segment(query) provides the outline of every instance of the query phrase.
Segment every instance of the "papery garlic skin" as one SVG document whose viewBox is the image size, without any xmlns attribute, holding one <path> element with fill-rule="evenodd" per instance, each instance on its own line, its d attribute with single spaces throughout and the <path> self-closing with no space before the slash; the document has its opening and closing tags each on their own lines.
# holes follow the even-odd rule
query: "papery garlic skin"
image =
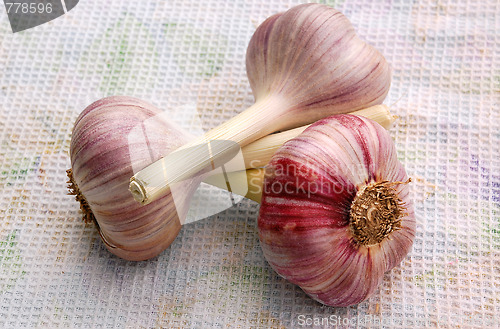
<svg viewBox="0 0 500 329">
<path fill-rule="evenodd" d="M 347 306 L 359 303 L 373 294 L 382 280 L 385 273 L 401 262 L 410 250 L 415 236 L 416 222 L 405 169 L 398 160 L 394 143 L 386 130 L 372 120 L 352 115 L 337 115 L 316 122 L 299 136 L 284 144 L 275 154 L 267 167 L 258 222 L 259 236 L 264 255 L 276 272 L 291 282 L 298 285 L 310 296 L 321 303 L 332 306 Z M 399 222 L 391 224 L 390 233 L 379 242 L 366 245 L 357 241 L 351 227 L 351 208 L 356 197 L 363 189 L 385 181 L 394 183 L 388 189 L 401 199 L 396 201 L 400 208 Z M 368 206 L 365 213 L 372 214 Z"/>
<path fill-rule="evenodd" d="M 190 196 L 197 187 L 198 182 L 194 181 L 186 182 L 185 195 L 186 202 L 183 206 L 182 202 L 174 203 L 170 192 L 146 206 L 139 205 L 128 190 L 130 177 L 137 171 L 187 142 L 189 137 L 165 120 L 160 119 L 161 111 L 150 104 L 135 98 L 122 96 L 113 96 L 94 102 L 81 113 L 76 121 L 73 129 L 70 150 L 72 183 L 91 210 L 90 216 L 95 218 L 101 236 L 108 250 L 119 257 L 129 260 L 144 260 L 155 256 L 168 247 L 178 234 L 181 227 L 180 217 L 185 216 Z M 129 138 L 137 128 L 145 129 L 146 142 L 140 138 Z"/>
<path fill-rule="evenodd" d="M 342 13 L 331 7 L 325 5 L 312 3 L 295 6 L 288 11 L 271 16 L 258 27 L 249 44 L 246 59 L 247 74 L 256 101 L 270 97 L 281 97 L 291 100 L 293 114 L 286 129 L 306 121 L 313 122 L 336 113 L 344 113 L 382 103 L 390 89 L 391 73 L 390 66 L 380 52 L 358 37 L 351 23 Z"/>
</svg>

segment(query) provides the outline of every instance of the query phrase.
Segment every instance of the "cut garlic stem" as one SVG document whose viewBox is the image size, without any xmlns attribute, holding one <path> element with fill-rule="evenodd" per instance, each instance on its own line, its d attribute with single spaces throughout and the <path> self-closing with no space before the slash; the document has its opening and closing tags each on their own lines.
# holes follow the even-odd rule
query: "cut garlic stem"
<svg viewBox="0 0 500 329">
<path fill-rule="evenodd" d="M 270 135 L 268 123 L 271 119 L 263 113 L 270 113 L 274 111 L 265 111 L 265 107 L 273 107 L 275 100 L 271 99 L 265 104 L 258 103 L 213 130 L 178 149 L 184 152 L 174 153 L 159 160 L 134 175 L 131 179 L 129 188 L 135 200 L 143 204 L 149 203 L 166 192 L 171 184 L 190 178 L 206 169 L 214 169 L 214 159 L 223 159 L 225 154 L 234 153 L 234 145 L 245 144 L 249 136 L 268 135 L 242 148 L 243 156 L 245 160 L 245 168 L 256 168 L 266 165 L 270 158 L 283 143 L 295 137 L 305 130 L 309 125 L 304 126 Z M 352 112 L 350 113 L 364 116 L 377 122 L 388 129 L 394 120 L 387 105 L 373 105 L 368 108 Z M 200 150 L 209 142 L 215 140 L 230 140 L 238 143 L 228 143 L 208 155 Z M 263 127 L 260 132 L 256 129 L 257 124 Z M 257 121 L 254 125 L 248 125 L 250 121 Z M 244 129 L 245 125 L 252 129 Z"/>
<path fill-rule="evenodd" d="M 205 152 L 200 152 L 200 148 L 205 147 L 212 141 L 232 141 L 240 145 L 247 145 L 250 137 L 254 140 L 274 132 L 272 127 L 269 123 L 280 118 L 284 113 L 278 109 L 287 108 L 283 99 L 276 97 L 270 97 L 256 103 L 246 110 L 200 137 L 193 140 L 172 153 L 151 164 L 134 175 L 131 179 L 129 188 L 136 201 L 145 205 L 155 200 L 168 192 L 170 185 L 185 180 L 210 169 L 213 165 L 214 161 L 226 157 L 228 153 L 232 153 L 234 144 L 230 143 L 211 152 L 208 157 Z M 178 150 L 185 150 L 181 152 L 176 156 Z"/>
</svg>

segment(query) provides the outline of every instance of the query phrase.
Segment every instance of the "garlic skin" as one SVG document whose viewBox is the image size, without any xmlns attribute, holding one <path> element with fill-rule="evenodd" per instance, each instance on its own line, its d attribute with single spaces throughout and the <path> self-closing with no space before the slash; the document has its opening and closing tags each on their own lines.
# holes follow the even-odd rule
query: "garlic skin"
<svg viewBox="0 0 500 329">
<path fill-rule="evenodd" d="M 69 172 L 71 189 L 80 203 L 86 220 L 95 220 L 102 239 L 109 251 L 122 258 L 129 260 L 144 260 L 155 256 L 168 247 L 178 234 L 181 228 L 180 218 L 185 216 L 190 197 L 199 183 L 195 180 L 186 182 L 186 204 L 173 203 L 170 192 L 146 206 L 139 205 L 128 190 L 129 180 L 135 170 L 140 169 L 188 141 L 188 136 L 165 120 L 155 119 L 162 112 L 150 104 L 132 97 L 114 96 L 101 99 L 88 106 L 79 116 L 74 125 L 70 148 L 71 168 Z M 142 140 L 129 137 L 133 130 L 147 122 L 147 148 Z"/>
<path fill-rule="evenodd" d="M 185 149 L 214 140 L 234 141 L 242 147 L 262 137 L 274 132 L 289 129 L 311 123 L 331 115 L 350 112 L 382 103 L 390 87 L 390 68 L 384 57 L 376 50 L 357 37 L 349 20 L 335 9 L 321 4 L 306 4 L 296 6 L 285 12 L 270 17 L 258 27 L 251 39 L 247 50 L 246 63 L 247 73 L 255 99 L 255 104 L 231 119 L 184 146 Z M 131 179 L 130 190 L 138 202 L 146 204 L 167 193 L 171 184 L 193 176 L 204 170 L 219 158 L 224 156 L 227 150 L 222 149 L 208 157 L 203 157 L 193 151 L 186 153 L 185 165 L 170 171 L 169 178 L 161 175 L 163 168 L 172 169 L 173 165 L 164 158 L 160 159 L 134 175 Z"/>
<path fill-rule="evenodd" d="M 416 222 L 408 185 L 409 180 L 402 165 L 398 160 L 394 144 L 389 134 L 378 124 L 368 119 L 352 115 L 344 114 L 330 117 L 316 122 L 299 136 L 284 144 L 275 154 L 266 168 L 261 204 L 258 221 L 259 237 L 264 255 L 275 271 L 286 279 L 299 286 L 314 299 L 328 306 L 347 306 L 359 303 L 372 295 L 383 279 L 384 274 L 402 261 L 410 250 L 415 236 Z"/>
<path fill-rule="evenodd" d="M 292 108 L 293 115 L 286 129 L 308 120 L 312 122 L 336 113 L 344 113 L 382 103 L 389 90 L 391 78 L 390 66 L 380 52 L 359 38 L 349 20 L 340 12 L 329 6 L 311 3 L 296 6 L 287 11 L 270 17 L 258 27 L 249 44 L 246 59 L 247 74 L 256 102 L 267 97 L 280 97 L 293 99 Z"/>
</svg>

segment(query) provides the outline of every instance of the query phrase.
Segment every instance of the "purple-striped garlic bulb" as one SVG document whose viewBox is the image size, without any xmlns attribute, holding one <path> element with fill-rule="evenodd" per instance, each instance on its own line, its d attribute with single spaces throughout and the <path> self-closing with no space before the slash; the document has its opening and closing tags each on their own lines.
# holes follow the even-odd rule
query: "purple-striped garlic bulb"
<svg viewBox="0 0 500 329">
<path fill-rule="evenodd" d="M 326 5 L 310 3 L 296 6 L 285 12 L 276 14 L 270 17 L 259 26 L 250 41 L 246 57 L 247 74 L 256 102 L 275 97 L 282 98 L 285 106 L 279 114 L 281 118 L 287 116 L 279 130 L 301 125 L 321 119 L 334 114 L 344 113 L 382 103 L 389 90 L 391 78 L 390 66 L 380 52 L 358 37 L 350 21 L 339 11 Z"/>
<path fill-rule="evenodd" d="M 144 260 L 155 256 L 168 247 L 178 234 L 181 228 L 181 220 L 186 214 L 190 196 L 198 186 L 196 180 L 186 181 L 185 197 L 186 203 L 178 202 L 174 204 L 170 192 L 146 206 L 139 205 L 128 190 L 130 178 L 135 172 L 185 143 L 189 140 L 187 135 L 166 120 L 159 119 L 161 111 L 150 104 L 135 98 L 122 96 L 114 96 L 101 99 L 88 106 L 78 117 L 73 128 L 70 149 L 71 168 L 68 172 L 70 188 L 80 203 L 85 219 L 96 223 L 101 237 L 108 250 L 119 257 L 129 260 Z"/>
<path fill-rule="evenodd" d="M 246 62 L 247 74 L 255 99 L 255 104 L 235 117 L 182 147 L 187 148 L 213 140 L 233 141 L 242 147 L 270 133 L 308 124 L 331 115 L 350 112 L 382 103 L 388 92 L 390 85 L 390 67 L 381 53 L 357 37 L 354 28 L 345 16 L 333 8 L 319 4 L 302 4 L 294 7 L 285 12 L 276 14 L 267 19 L 258 27 L 250 41 L 247 51 Z M 192 176 L 210 166 L 215 160 L 225 155 L 226 150 L 222 149 L 208 157 L 201 156 L 195 152 L 186 153 L 185 165 L 176 168 L 166 159 L 162 159 L 150 165 L 132 177 L 130 189 L 137 201 L 146 204 L 167 192 L 170 184 Z M 161 176 L 162 168 L 169 168 L 169 177 Z"/>
<path fill-rule="evenodd" d="M 395 146 L 388 132 L 372 120 L 353 115 L 344 114 L 330 117 L 319 121 L 309 127 L 299 136 L 287 142 L 275 153 L 266 169 L 258 224 L 259 236 L 264 255 L 276 272 L 286 279 L 299 286 L 314 299 L 329 306 L 347 306 L 359 303 L 373 294 L 387 272 L 400 263 L 410 250 L 415 236 L 416 225 L 413 207 L 408 185 L 409 179 L 402 164 L 398 161 Z"/>
</svg>

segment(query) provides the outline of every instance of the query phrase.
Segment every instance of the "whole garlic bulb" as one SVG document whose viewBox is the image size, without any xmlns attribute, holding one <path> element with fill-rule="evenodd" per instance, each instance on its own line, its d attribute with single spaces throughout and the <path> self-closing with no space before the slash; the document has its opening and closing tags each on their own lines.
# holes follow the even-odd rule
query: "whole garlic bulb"
<svg viewBox="0 0 500 329">
<path fill-rule="evenodd" d="M 275 154 L 266 168 L 258 225 L 260 241 L 265 257 L 278 274 L 300 287 L 315 300 L 330 306 L 347 306 L 361 302 L 374 293 L 385 273 L 401 262 L 410 250 L 415 236 L 416 223 L 405 170 L 398 160 L 394 144 L 386 130 L 371 120 L 357 116 L 344 114 L 330 117 L 316 122 L 299 136 L 284 144 Z"/>
<path fill-rule="evenodd" d="M 344 113 L 382 103 L 389 91 L 391 76 L 390 67 L 381 53 L 358 37 L 350 21 L 339 11 L 326 5 L 310 3 L 296 6 L 287 11 L 271 16 L 258 27 L 249 43 L 246 60 L 247 75 L 256 101 L 272 97 L 280 97 L 290 100 L 289 107 L 290 118 L 284 122 L 288 128 L 301 124 L 305 121 L 313 122 L 333 114 Z"/>
<path fill-rule="evenodd" d="M 80 203 L 86 219 L 95 221 L 102 239 L 109 251 L 122 258 L 129 260 L 143 260 L 155 256 L 168 247 L 178 234 L 181 228 L 181 219 L 185 215 L 191 194 L 197 187 L 196 180 L 186 182 L 186 204 L 178 203 L 174 204 L 170 192 L 146 206 L 139 205 L 128 190 L 129 180 L 136 170 L 140 169 L 188 141 L 188 136 L 165 120 L 154 119 L 162 112 L 150 104 L 135 98 L 120 96 L 115 96 L 102 99 L 88 106 L 78 117 L 73 128 L 70 150 L 71 168 L 68 172 L 70 179 L 71 189 Z M 147 142 L 139 138 L 130 138 L 133 130 L 144 126 L 147 121 Z"/>
</svg>

